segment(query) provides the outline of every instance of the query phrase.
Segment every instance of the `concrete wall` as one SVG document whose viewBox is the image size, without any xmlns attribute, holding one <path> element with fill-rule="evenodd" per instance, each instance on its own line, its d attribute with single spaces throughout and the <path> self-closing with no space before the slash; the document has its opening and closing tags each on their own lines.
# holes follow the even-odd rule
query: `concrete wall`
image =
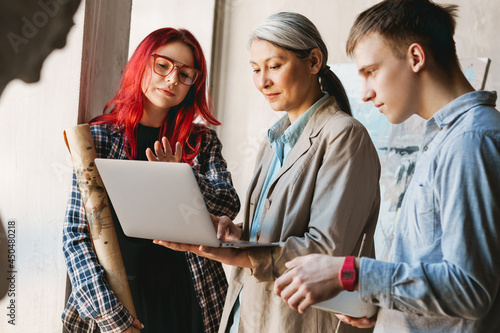
<svg viewBox="0 0 500 333">
<path fill-rule="evenodd" d="M 68 153 L 63 140 L 63 129 L 76 124 L 77 119 L 83 32 L 84 6 L 81 5 L 74 18 L 76 23 L 69 33 L 66 48 L 53 52 L 47 59 L 42 69 L 40 82 L 29 84 L 16 80 L 8 84 L 0 100 L 0 225 L 6 230 L 15 220 L 15 256 L 14 269 L 1 265 L 0 278 L 3 282 L 11 275 L 15 276 L 14 284 L 9 286 L 15 295 L 8 293 L 0 302 L 0 332 L 60 332 L 60 316 L 64 306 L 66 275 L 62 251 L 62 223 L 69 192 L 72 168 Z M 8 323 L 10 311 L 11 302 L 14 302 L 15 326 Z M 0 262 L 5 263 L 6 253 L 3 240 Z"/>
<path fill-rule="evenodd" d="M 207 59 L 207 63 L 210 65 L 212 44 L 212 30 L 215 4 L 215 0 L 192 0 L 188 2 L 181 0 L 137 0 L 133 1 L 129 50 L 129 57 L 141 41 L 145 37 L 151 32 L 157 29 L 166 27 L 183 28 L 190 30 L 200 43 Z"/>
<path fill-rule="evenodd" d="M 215 97 L 217 101 L 219 119 L 224 125 L 218 130 L 225 148 L 224 154 L 228 161 L 238 193 L 244 199 L 254 166 L 256 151 L 269 126 L 280 116 L 271 108 L 254 86 L 252 80 L 252 72 L 249 63 L 248 38 L 254 27 L 267 16 L 278 11 L 294 11 L 304 14 L 318 27 L 329 49 L 329 63 L 337 63 L 354 62 L 345 55 L 345 44 L 351 26 L 358 13 L 378 2 L 373 0 L 333 1 L 300 1 L 280 0 L 271 2 L 262 0 L 247 1 L 243 0 L 235 0 L 225 7 L 226 22 L 224 31 L 222 47 L 222 67 L 219 94 Z M 466 0 L 446 0 L 441 3 L 455 3 L 460 6 L 456 39 L 459 58 L 480 57 L 489 57 L 492 61 L 486 85 L 486 90 L 500 90 L 500 38 L 496 30 L 496 20 L 500 14 L 500 2 L 493 0 L 483 0 L 479 3 Z"/>
</svg>

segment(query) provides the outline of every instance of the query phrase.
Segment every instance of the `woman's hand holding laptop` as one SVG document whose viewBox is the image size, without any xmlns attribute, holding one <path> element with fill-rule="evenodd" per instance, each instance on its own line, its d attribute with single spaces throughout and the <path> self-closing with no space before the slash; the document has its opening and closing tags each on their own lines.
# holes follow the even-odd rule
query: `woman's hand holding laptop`
<svg viewBox="0 0 500 333">
<path fill-rule="evenodd" d="M 221 240 L 231 240 L 229 241 L 237 240 L 241 240 L 243 230 L 234 224 L 232 220 L 229 217 L 225 216 L 218 217 L 210 213 L 210 217 L 217 233 L 217 238 Z"/>
<path fill-rule="evenodd" d="M 199 256 L 205 257 L 209 259 L 215 260 L 228 265 L 249 268 L 254 268 L 248 256 L 247 250 L 234 248 L 219 248 L 200 245 L 195 245 L 158 240 L 154 240 L 153 243 L 169 248 L 176 251 L 191 252 Z M 211 214 L 210 215 L 211 219 L 219 239 L 232 240 L 240 240 L 242 235 L 242 230 L 233 223 L 227 216 L 217 217 Z"/>
</svg>

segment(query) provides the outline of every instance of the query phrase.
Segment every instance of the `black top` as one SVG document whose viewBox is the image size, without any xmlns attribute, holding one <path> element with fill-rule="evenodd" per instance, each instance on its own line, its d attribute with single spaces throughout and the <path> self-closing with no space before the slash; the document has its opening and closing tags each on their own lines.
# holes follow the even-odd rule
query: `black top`
<svg viewBox="0 0 500 333">
<path fill-rule="evenodd" d="M 137 148 L 136 153 L 137 151 L 136 160 L 147 160 L 146 151 L 147 148 L 151 148 L 154 153 L 154 143 L 159 140 L 160 140 L 159 136 L 160 128 L 144 126 L 139 123 L 137 130 Z"/>
<path fill-rule="evenodd" d="M 192 333 L 204 332 L 201 312 L 194 290 L 191 276 L 184 253 L 171 250 L 161 246 L 153 244 L 151 240 L 128 237 L 124 235 L 113 208 L 111 207 L 116 230 L 129 282 L 132 295 L 138 318 L 145 326 L 141 333 L 173 332 Z M 147 127 L 139 124 L 137 131 L 137 160 L 147 160 L 145 152 L 148 147 L 154 151 L 154 142 L 158 140 L 160 128 Z M 166 214 L 164 222 L 168 223 L 168 218 Z"/>
</svg>

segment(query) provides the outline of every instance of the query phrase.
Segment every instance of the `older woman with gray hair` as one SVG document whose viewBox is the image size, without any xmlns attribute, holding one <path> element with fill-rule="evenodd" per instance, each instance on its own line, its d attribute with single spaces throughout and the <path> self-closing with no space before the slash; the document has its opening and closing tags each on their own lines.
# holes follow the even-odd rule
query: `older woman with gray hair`
<svg viewBox="0 0 500 333">
<path fill-rule="evenodd" d="M 254 30 L 250 40 L 250 62 L 255 86 L 264 95 L 273 110 L 287 112 L 268 130 L 268 139 L 263 142 L 258 153 L 254 176 L 249 187 L 243 226 L 237 226 L 227 217 L 213 218 L 220 238 L 254 240 L 267 243 L 280 242 L 280 247 L 238 249 L 212 248 L 159 241 L 155 242 L 173 249 L 192 252 L 234 266 L 219 332 L 323 332 L 335 330 L 338 320 L 333 313 L 311 308 L 302 314 L 293 310 L 273 293 L 273 281 L 286 271 L 285 263 L 298 256 L 313 253 L 346 256 L 358 253 L 364 233 L 368 236 L 364 248 L 363 256 L 374 256 L 373 237 L 380 204 L 379 184 L 380 166 L 377 153 L 365 128 L 352 117 L 348 99 L 340 81 L 327 65 L 327 48 L 314 24 L 304 16 L 296 13 L 283 12 L 268 17 Z"/>
</svg>

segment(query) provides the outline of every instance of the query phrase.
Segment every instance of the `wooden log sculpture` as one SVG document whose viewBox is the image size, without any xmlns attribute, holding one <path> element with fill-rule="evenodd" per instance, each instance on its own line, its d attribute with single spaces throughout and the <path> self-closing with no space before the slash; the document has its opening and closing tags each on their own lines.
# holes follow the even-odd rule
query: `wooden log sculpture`
<svg viewBox="0 0 500 333">
<path fill-rule="evenodd" d="M 89 124 L 82 124 L 64 131 L 66 144 L 70 152 L 74 169 L 87 216 L 87 221 L 93 245 L 99 261 L 105 271 L 107 281 L 116 297 L 135 318 L 137 318 L 117 237 L 105 188 L 94 161 L 97 156 Z M 134 333 L 140 331 L 132 327 Z"/>
</svg>

